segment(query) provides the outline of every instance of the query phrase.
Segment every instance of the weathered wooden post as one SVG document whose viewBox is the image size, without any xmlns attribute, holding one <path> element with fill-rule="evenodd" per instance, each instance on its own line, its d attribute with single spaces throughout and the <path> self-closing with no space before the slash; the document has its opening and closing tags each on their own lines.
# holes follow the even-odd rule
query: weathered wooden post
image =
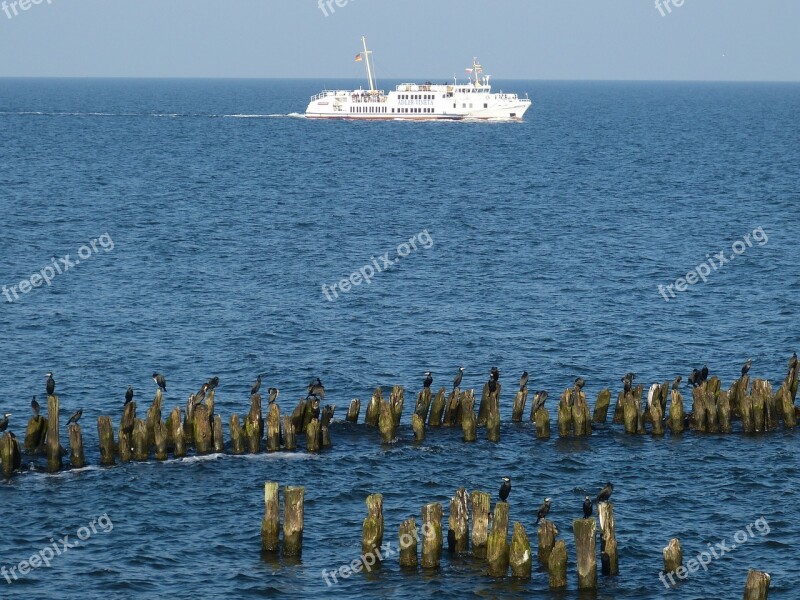
<svg viewBox="0 0 800 600">
<path fill-rule="evenodd" d="M 321 433 L 319 420 L 313 419 L 308 425 L 305 432 L 306 438 L 306 448 L 308 452 L 319 452 L 321 444 Z"/>
<path fill-rule="evenodd" d="M 500 500 L 495 506 L 487 547 L 488 574 L 492 577 L 505 577 L 508 571 L 509 563 L 508 522 L 508 503 Z"/>
<path fill-rule="evenodd" d="M 392 443 L 395 437 L 395 428 L 394 421 L 388 401 L 382 400 L 380 406 L 379 424 L 378 423 L 382 438 L 382 443 L 387 444 Z"/>
<path fill-rule="evenodd" d="M 194 432 L 195 412 L 194 395 L 190 395 L 187 401 L 184 416 L 183 430 L 185 443 L 189 446 L 194 445 Z"/>
<path fill-rule="evenodd" d="M 657 397 L 650 407 L 649 412 L 652 422 L 652 435 L 660 436 L 664 434 L 663 414 L 661 406 L 660 395 L 659 391 L 659 397 Z"/>
<path fill-rule="evenodd" d="M 566 390 L 561 396 L 558 407 L 558 421 L 559 437 L 568 437 L 572 435 L 573 428 L 572 417 L 572 412 L 570 404 L 571 395 L 570 390 Z"/>
<path fill-rule="evenodd" d="M 381 387 L 378 387 L 371 397 L 367 407 L 365 418 L 365 424 L 372 426 L 378 426 L 381 410 L 381 405 L 383 401 Z"/>
<path fill-rule="evenodd" d="M 24 440 L 23 449 L 31 451 L 37 451 L 45 444 L 47 428 L 47 419 L 39 414 L 30 418 L 28 423 Z"/>
<path fill-rule="evenodd" d="M 321 445 L 322 449 L 329 448 L 332 446 L 330 438 L 330 432 L 328 426 L 321 425 L 320 429 Z"/>
<path fill-rule="evenodd" d="M 132 434 L 126 432 L 120 428 L 117 447 L 119 457 L 121 463 L 126 463 L 131 461 L 132 455 Z"/>
<path fill-rule="evenodd" d="M 693 429 L 698 432 L 705 432 L 707 429 L 707 418 L 702 385 L 692 389 L 693 402 L 692 406 L 693 424 L 694 422 Z"/>
<path fill-rule="evenodd" d="M 487 439 L 491 442 L 500 442 L 500 426 L 499 403 L 498 396 L 500 383 L 497 383 L 498 388 L 494 393 L 490 393 L 487 402 L 487 411 L 485 423 L 487 430 Z"/>
<path fill-rule="evenodd" d="M 776 395 L 776 404 L 781 412 L 784 423 L 784 427 L 788 429 L 793 429 L 796 425 L 796 413 L 790 390 L 784 382 L 779 389 Z"/>
<path fill-rule="evenodd" d="M 175 458 L 182 458 L 186 456 L 187 450 L 183 425 L 181 408 L 177 405 L 170 414 L 167 421 L 167 437 L 172 445 L 173 454 Z"/>
<path fill-rule="evenodd" d="M 673 538 L 663 550 L 664 566 L 664 573 L 673 573 L 684 564 L 683 563 L 682 550 L 679 539 Z"/>
<path fill-rule="evenodd" d="M 254 454 L 259 452 L 261 448 L 261 436 L 263 432 L 263 422 L 261 402 L 261 396 L 255 393 L 250 400 L 250 409 L 244 423 L 244 435 L 246 439 L 248 453 Z M 304 405 L 303 401 L 300 402 Z"/>
<path fill-rule="evenodd" d="M 288 416 L 283 416 L 283 426 L 284 448 L 287 451 L 292 451 L 296 450 L 296 433 L 292 419 Z"/>
<path fill-rule="evenodd" d="M 743 600 L 767 600 L 770 586 L 770 575 L 765 572 L 760 572 L 750 568 L 746 582 Z"/>
<path fill-rule="evenodd" d="M 575 436 L 591 436 L 591 417 L 586 398 L 585 392 L 576 389 L 571 392 L 572 396 L 572 418 L 574 433 Z"/>
<path fill-rule="evenodd" d="M 126 433 L 129 437 L 132 433 L 136 417 L 136 401 L 132 401 L 124 406 L 122 417 L 120 422 L 119 431 Z"/>
<path fill-rule="evenodd" d="M 404 388 L 401 386 L 394 385 L 390 396 L 389 405 L 395 428 L 399 427 L 402 415 L 404 403 Z"/>
<path fill-rule="evenodd" d="M 611 390 L 607 388 L 600 391 L 596 402 L 592 420 L 593 423 L 606 423 L 608 410 L 610 405 L 611 395 Z"/>
<path fill-rule="evenodd" d="M 573 527 L 575 540 L 578 581 L 578 589 L 596 589 L 597 585 L 597 565 L 596 548 L 597 544 L 596 535 L 596 522 L 594 518 L 578 519 L 573 521 Z"/>
<path fill-rule="evenodd" d="M 275 452 L 280 450 L 280 427 L 281 421 L 280 410 L 276 403 L 269 404 L 268 413 L 266 419 L 266 447 L 268 452 Z"/>
<path fill-rule="evenodd" d="M 2 468 L 3 474 L 6 478 L 10 478 L 15 470 L 19 469 L 21 465 L 21 455 L 18 441 L 12 432 L 6 431 L 0 439 L 0 457 L 2 460 Z"/>
<path fill-rule="evenodd" d="M 346 422 L 357 424 L 361 406 L 361 402 L 357 397 L 351 400 L 346 417 Z"/>
<path fill-rule="evenodd" d="M 234 413 L 230 416 L 229 428 L 231 440 L 231 453 L 234 455 L 240 455 L 245 453 L 245 439 L 244 432 L 240 423 L 239 415 Z"/>
<path fill-rule="evenodd" d="M 418 554 L 417 550 L 418 542 L 418 530 L 416 526 L 415 518 L 413 516 L 402 522 L 399 529 L 399 544 L 400 550 L 399 563 L 401 568 L 416 568 L 418 565 Z M 415 416 L 422 421 L 422 416 L 416 413 Z"/>
<path fill-rule="evenodd" d="M 412 419 L 411 423 L 415 441 L 423 441 L 425 438 L 425 426 L 423 418 L 418 414 L 412 414 Z"/>
<path fill-rule="evenodd" d="M 215 453 L 220 453 L 224 452 L 224 442 L 223 429 L 221 417 L 219 414 L 215 414 L 213 422 L 213 449 Z"/>
<path fill-rule="evenodd" d="M 108 466 L 115 464 L 115 453 L 113 428 L 110 416 L 99 416 L 97 424 L 101 465 Z"/>
<path fill-rule="evenodd" d="M 261 531 L 262 549 L 264 552 L 275 553 L 279 551 L 279 533 L 280 529 L 279 516 L 279 501 L 278 492 L 279 486 L 278 482 L 268 481 L 264 485 L 265 508 L 265 513 L 262 523 Z"/>
<path fill-rule="evenodd" d="M 474 412 L 471 410 L 467 412 L 462 410 L 462 418 L 461 423 L 464 442 L 475 442 L 477 439 L 477 421 Z"/>
<path fill-rule="evenodd" d="M 325 405 L 322 410 L 321 418 L 320 419 L 321 427 L 328 427 L 331 423 L 333 421 L 336 405 Z"/>
<path fill-rule="evenodd" d="M 161 421 L 162 415 L 162 389 L 159 387 L 156 392 L 151 406 L 148 410 L 146 416 L 146 422 L 148 441 L 148 443 L 151 447 L 154 443 L 154 430 L 155 424 Z"/>
<path fill-rule="evenodd" d="M 48 395 L 48 426 L 46 438 L 47 450 L 48 472 L 53 473 L 59 471 L 62 465 L 61 456 L 61 449 L 59 431 L 59 397 L 55 395 Z"/>
<path fill-rule="evenodd" d="M 638 430 L 639 419 L 641 412 L 641 393 L 642 387 L 641 385 L 629 392 L 623 394 L 622 407 L 623 405 L 623 421 L 626 433 L 631 434 L 636 434 Z M 640 390 L 638 395 L 636 389 Z"/>
<path fill-rule="evenodd" d="M 718 415 L 718 428 L 721 433 L 732 433 L 731 410 L 729 392 L 725 391 L 721 391 L 717 405 Z"/>
<path fill-rule="evenodd" d="M 430 388 L 424 388 L 418 395 L 414 413 L 421 418 L 424 423 L 427 420 L 430 408 L 432 397 Z"/>
<path fill-rule="evenodd" d="M 624 409 L 626 401 L 627 394 L 623 391 L 619 392 L 612 419 L 612 424 L 624 424 Z"/>
<path fill-rule="evenodd" d="M 685 415 L 683 398 L 679 391 L 675 390 L 672 390 L 669 414 L 669 428 L 673 434 L 679 434 L 683 432 Z"/>
<path fill-rule="evenodd" d="M 619 574 L 617 545 L 615 531 L 615 525 L 613 511 L 613 504 L 607 501 L 598 503 L 598 511 L 601 533 L 601 564 L 602 574 L 608 576 L 615 576 Z M 661 410 L 660 404 L 654 403 L 653 410 Z"/>
<path fill-rule="evenodd" d="M 719 427 L 717 400 L 719 395 L 720 381 L 715 375 L 704 384 L 704 390 L 703 399 L 705 404 L 707 421 L 707 432 L 712 433 L 719 433 Z"/>
<path fill-rule="evenodd" d="M 527 400 L 528 391 L 526 386 L 524 388 L 516 393 L 512 410 L 512 422 L 521 422 L 522 420 Z"/>
<path fill-rule="evenodd" d="M 461 418 L 460 410 L 461 396 L 462 395 L 459 388 L 455 388 L 450 394 L 447 399 L 442 423 L 444 427 L 451 427 L 460 422 Z"/>
<path fill-rule="evenodd" d="M 489 404 L 488 400 L 490 394 L 488 381 L 483 387 L 482 391 L 481 400 L 479 404 L 479 408 L 478 412 L 477 421 L 478 426 L 484 426 L 487 420 L 489 411 Z"/>
<path fill-rule="evenodd" d="M 451 553 L 467 553 L 469 545 L 469 512 L 467 492 L 465 488 L 459 488 L 451 499 L 450 506 L 448 524 L 448 548 Z"/>
<path fill-rule="evenodd" d="M 298 403 L 291 416 L 292 422 L 297 433 L 303 433 L 305 424 L 304 423 L 306 411 L 306 407 L 309 401 L 309 400 L 301 398 Z"/>
<path fill-rule="evenodd" d="M 488 538 L 488 525 L 489 519 L 491 498 L 489 494 L 481 491 L 473 491 L 471 494 L 472 516 L 472 541 L 473 555 L 477 558 L 482 558 L 486 557 Z"/>
<path fill-rule="evenodd" d="M 544 565 L 548 565 L 550 556 L 556 543 L 556 538 L 558 534 L 558 530 L 554 522 L 545 518 L 540 521 L 538 532 L 538 562 Z"/>
<path fill-rule="evenodd" d="M 167 445 L 167 428 L 164 422 L 159 420 L 158 422 L 154 423 L 153 430 L 153 437 L 155 448 L 155 459 L 161 461 L 167 460 L 168 456 Z"/>
<path fill-rule="evenodd" d="M 213 433 L 211 429 L 207 408 L 204 404 L 200 404 L 195 407 L 194 416 L 194 436 L 195 448 L 198 455 L 208 454 L 211 450 L 213 441 Z"/>
<path fill-rule="evenodd" d="M 300 556 L 302 552 L 304 509 L 304 487 L 285 486 L 284 495 L 283 552 L 283 556 Z"/>
<path fill-rule="evenodd" d="M 377 561 L 379 556 L 382 543 L 384 530 L 383 503 L 381 494 L 372 494 L 366 498 L 366 502 L 368 514 L 363 522 L 362 533 L 362 556 L 372 555 Z"/>
<path fill-rule="evenodd" d="M 138 461 L 144 461 L 148 460 L 150 447 L 148 443 L 146 421 L 137 418 L 134 423 L 133 433 L 131 437 L 133 448 L 133 460 Z"/>
<path fill-rule="evenodd" d="M 438 503 L 431 503 L 422 507 L 422 534 L 423 532 L 421 566 L 424 568 L 438 568 L 440 564 L 440 558 L 443 541 L 442 538 L 442 528 L 441 524 L 442 516 L 442 506 Z"/>
<path fill-rule="evenodd" d="M 536 434 L 537 439 L 545 440 L 550 438 L 550 416 L 548 410 L 543 406 L 537 410 L 535 414 Z"/>
<path fill-rule="evenodd" d="M 562 539 L 556 542 L 548 560 L 549 583 L 550 589 L 561 589 L 566 587 L 567 583 L 566 571 L 567 569 L 567 555 L 565 542 Z"/>
<path fill-rule="evenodd" d="M 429 427 L 441 427 L 442 423 L 443 414 L 445 406 L 445 388 L 440 388 L 432 403 L 428 423 Z"/>
<path fill-rule="evenodd" d="M 532 559 L 530 543 L 524 528 L 519 522 L 515 522 L 514 526 L 509 554 L 509 561 L 511 569 L 511 573 L 513 577 L 529 579 L 531 575 L 532 565 Z"/>
</svg>

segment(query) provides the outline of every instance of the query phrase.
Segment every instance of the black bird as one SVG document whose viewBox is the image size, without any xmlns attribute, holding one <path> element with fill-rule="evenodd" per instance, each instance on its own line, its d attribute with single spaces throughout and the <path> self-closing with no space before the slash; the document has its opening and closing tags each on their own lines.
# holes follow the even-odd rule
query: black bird
<svg viewBox="0 0 800 600">
<path fill-rule="evenodd" d="M 700 383 L 707 381 L 709 373 L 709 370 L 706 363 L 706 365 L 702 368 L 700 376 L 701 375 Z"/>
<path fill-rule="evenodd" d="M 72 415 L 68 420 L 66 424 L 68 426 L 73 423 L 77 424 L 82 415 L 83 409 L 81 408 Z"/>
<path fill-rule="evenodd" d="M 433 381 L 432 374 L 429 370 L 428 372 L 425 372 L 425 376 L 426 376 L 423 382 L 424 389 L 429 389 Z"/>
<path fill-rule="evenodd" d="M 490 376 L 495 382 L 499 380 L 500 373 L 497 367 L 492 367 L 490 370 Z"/>
<path fill-rule="evenodd" d="M 532 414 L 536 414 L 537 411 L 543 407 L 548 397 L 548 391 L 538 391 L 534 393 L 534 399 L 532 409 Z"/>
<path fill-rule="evenodd" d="M 315 397 L 312 403 L 312 419 L 314 419 L 319 420 L 320 414 L 320 399 Z"/>
<path fill-rule="evenodd" d="M 166 392 L 166 381 L 163 375 L 159 374 L 160 373 L 155 372 L 152 377 L 157 386 L 165 392 Z"/>
<path fill-rule="evenodd" d="M 495 393 L 497 389 L 497 380 L 492 377 L 491 376 L 488 382 L 488 389 L 490 393 Z"/>
<path fill-rule="evenodd" d="M 682 380 L 682 376 L 678 375 L 673 382 L 672 386 L 672 390 L 678 390 L 680 386 Z"/>
<path fill-rule="evenodd" d="M 251 388 L 251 396 L 256 394 L 259 390 L 261 386 L 262 380 L 260 373 L 257 377 L 255 382 Z"/>
<path fill-rule="evenodd" d="M 520 381 L 520 386 L 519 390 L 522 391 L 526 388 L 528 380 L 528 372 L 524 371 L 521 376 Z"/>
<path fill-rule="evenodd" d="M 511 481 L 509 477 L 503 477 L 502 480 L 503 482 L 499 490 L 499 496 L 500 500 L 505 502 L 510 494 L 511 488 Z"/>
<path fill-rule="evenodd" d="M 54 394 L 55 388 L 55 381 L 52 372 L 50 372 L 45 375 L 49 378 L 46 383 L 46 387 L 47 395 L 50 396 Z"/>
<path fill-rule="evenodd" d="M 788 368 L 793 369 L 797 366 L 798 362 L 798 357 L 796 352 L 794 352 L 788 363 Z"/>
<path fill-rule="evenodd" d="M 588 518 L 592 516 L 593 510 L 593 505 L 592 501 L 588 495 L 585 498 L 583 505 L 583 512 L 584 518 Z"/>
<path fill-rule="evenodd" d="M 582 377 L 578 377 L 575 381 L 575 389 L 580 392 L 585 385 L 585 381 Z"/>
<path fill-rule="evenodd" d="M 689 384 L 693 387 L 697 387 L 701 384 L 700 380 L 701 374 L 699 370 L 695 368 L 690 375 L 688 380 Z"/>
<path fill-rule="evenodd" d="M 0 432 L 2 432 L 6 430 L 9 424 L 9 417 L 13 415 L 10 413 L 5 413 L 3 419 L 0 419 Z"/>
<path fill-rule="evenodd" d="M 453 389 L 458 388 L 460 385 L 462 380 L 464 369 L 464 367 L 459 367 L 459 371 L 454 379 L 453 384 Z"/>
<path fill-rule="evenodd" d="M 743 366 L 742 365 L 741 375 L 744 376 L 748 373 L 752 365 L 752 361 L 749 357 Z"/>
<path fill-rule="evenodd" d="M 211 378 L 208 383 L 208 389 L 213 390 L 218 386 L 220 381 L 219 377 L 214 376 L 216 377 Z"/>
<path fill-rule="evenodd" d="M 544 503 L 540 507 L 537 514 L 536 526 L 540 521 L 542 519 L 546 519 L 546 518 L 550 511 L 551 502 L 550 498 L 545 498 Z"/>
<path fill-rule="evenodd" d="M 627 379 L 628 380 L 632 383 L 636 378 L 636 374 L 632 372 L 627 372 L 623 378 L 623 381 Z"/>
<path fill-rule="evenodd" d="M 325 394 L 325 390 L 323 385 L 319 377 L 314 382 L 308 385 L 308 394 L 319 398 L 323 399 Z"/>
<path fill-rule="evenodd" d="M 276 388 L 269 387 L 268 390 L 269 395 L 268 402 L 270 404 L 274 403 L 276 401 L 279 394 L 279 390 Z"/>
<path fill-rule="evenodd" d="M 33 396 L 31 403 L 31 406 L 34 417 L 38 417 L 40 413 L 40 406 L 36 399 L 36 396 Z"/>
<path fill-rule="evenodd" d="M 133 401 L 134 396 L 134 392 L 133 387 L 129 386 L 126 392 L 125 397 L 125 402 L 124 404 L 126 405 Z"/>
<path fill-rule="evenodd" d="M 609 482 L 603 487 L 597 497 L 597 502 L 603 502 L 608 501 L 613 492 L 614 488 L 613 484 Z"/>
<path fill-rule="evenodd" d="M 204 400 L 206 395 L 209 388 L 209 383 L 203 383 L 200 390 L 195 394 L 195 398 L 197 405 Z"/>
</svg>

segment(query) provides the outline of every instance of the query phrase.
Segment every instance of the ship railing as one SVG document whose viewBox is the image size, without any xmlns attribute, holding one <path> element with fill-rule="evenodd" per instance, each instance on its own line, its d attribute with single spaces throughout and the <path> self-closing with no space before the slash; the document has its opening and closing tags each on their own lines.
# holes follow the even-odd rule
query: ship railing
<svg viewBox="0 0 800 600">
<path fill-rule="evenodd" d="M 311 96 L 311 100 L 312 102 L 323 98 L 328 97 L 339 95 L 345 95 L 349 92 L 346 90 L 325 90 L 315 95 Z"/>
</svg>

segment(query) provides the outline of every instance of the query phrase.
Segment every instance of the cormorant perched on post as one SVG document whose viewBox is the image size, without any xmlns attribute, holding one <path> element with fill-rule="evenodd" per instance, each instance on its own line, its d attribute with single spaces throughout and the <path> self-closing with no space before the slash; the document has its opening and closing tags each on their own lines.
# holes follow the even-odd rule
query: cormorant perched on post
<svg viewBox="0 0 800 600">
<path fill-rule="evenodd" d="M 9 417 L 13 415 L 10 413 L 5 413 L 3 419 L 0 419 L 0 432 L 2 432 L 6 430 L 9 424 Z"/>
<path fill-rule="evenodd" d="M 497 380 L 494 378 L 493 374 L 490 374 L 490 378 L 487 383 L 489 392 L 492 393 L 492 394 L 496 392 L 497 388 Z"/>
<path fill-rule="evenodd" d="M 575 381 L 575 388 L 577 391 L 581 391 L 585 385 L 585 381 L 582 377 L 578 377 Z"/>
<path fill-rule="evenodd" d="M 674 380 L 672 384 L 672 390 L 678 390 L 680 386 L 682 380 L 682 376 L 678 375 Z"/>
<path fill-rule="evenodd" d="M 262 380 L 261 374 L 257 375 L 255 383 L 252 385 L 251 390 L 251 396 L 257 394 L 261 386 Z"/>
<path fill-rule="evenodd" d="M 268 390 L 269 395 L 268 400 L 268 404 L 272 404 L 276 401 L 279 394 L 279 392 L 278 388 L 269 387 Z"/>
<path fill-rule="evenodd" d="M 510 494 L 511 488 L 511 481 L 509 477 L 503 477 L 502 480 L 503 482 L 499 490 L 499 496 L 500 500 L 505 502 Z"/>
<path fill-rule="evenodd" d="M 82 407 L 72 415 L 68 420 L 66 424 L 68 426 L 73 423 L 77 424 L 82 415 L 83 411 Z"/>
<path fill-rule="evenodd" d="M 709 373 L 709 368 L 708 370 L 707 364 L 705 364 L 701 371 L 700 376 L 701 376 L 700 381 L 700 383 L 703 383 L 707 381 Z"/>
<path fill-rule="evenodd" d="M 520 384 L 519 391 L 523 391 L 527 386 L 529 376 L 527 371 L 523 371 L 523 372 L 520 379 Z"/>
<path fill-rule="evenodd" d="M 550 511 L 551 499 L 549 498 L 545 498 L 544 503 L 540 507 L 537 513 L 537 519 L 535 524 L 538 525 L 541 519 L 546 519 L 546 518 Z"/>
<path fill-rule="evenodd" d="M 623 390 L 626 394 L 630 392 L 632 388 L 633 381 L 636 377 L 634 373 L 629 372 L 622 378 L 623 386 Z"/>
<path fill-rule="evenodd" d="M 499 380 L 500 373 L 497 367 L 492 367 L 490 370 L 490 376 L 495 382 Z"/>
<path fill-rule="evenodd" d="M 166 381 L 163 375 L 159 374 L 160 373 L 155 372 L 152 377 L 157 386 L 165 392 L 166 392 Z"/>
<path fill-rule="evenodd" d="M 604 502 L 608 501 L 613 492 L 614 488 L 613 484 L 609 482 L 602 488 L 597 497 L 597 502 Z"/>
<path fill-rule="evenodd" d="M 689 384 L 693 387 L 697 387 L 701 384 L 700 380 L 701 374 L 699 370 L 695 368 L 690 375 L 688 380 Z"/>
<path fill-rule="evenodd" d="M 548 391 L 537 391 L 534 393 L 534 397 L 532 409 L 532 414 L 536 414 L 537 411 L 543 407 L 548 397 Z"/>
<path fill-rule="evenodd" d="M 798 357 L 796 352 L 795 351 L 790 359 L 789 358 L 788 366 L 790 369 L 794 369 L 797 366 L 798 362 Z"/>
<path fill-rule="evenodd" d="M 742 367 L 741 373 L 742 377 L 748 374 L 749 371 L 752 365 L 752 361 L 749 357 Z"/>
<path fill-rule="evenodd" d="M 195 394 L 196 403 L 198 404 L 204 400 L 206 395 L 209 388 L 209 383 L 203 383 L 200 390 Z"/>
<path fill-rule="evenodd" d="M 583 505 L 583 512 L 584 518 L 588 518 L 592 516 L 593 509 L 593 505 L 592 501 L 588 495 L 585 498 Z"/>
<path fill-rule="evenodd" d="M 36 396 L 33 396 L 31 403 L 31 406 L 34 417 L 38 417 L 40 413 L 40 406 L 36 399 Z"/>
<path fill-rule="evenodd" d="M 432 374 L 430 371 L 428 371 L 423 374 L 425 374 L 425 378 L 423 381 L 423 385 L 424 389 L 429 389 L 433 381 Z"/>
<path fill-rule="evenodd" d="M 453 389 L 455 389 L 459 387 L 462 381 L 463 374 L 464 370 L 464 367 L 459 367 L 459 371 L 454 379 L 453 384 Z"/>
<path fill-rule="evenodd" d="M 308 389 L 308 394 L 323 399 L 325 394 L 325 390 L 323 385 L 319 377 L 317 377 L 315 382 L 309 384 Z"/>
<path fill-rule="evenodd" d="M 133 387 L 129 386 L 126 392 L 125 397 L 125 401 L 124 405 L 126 405 L 133 401 L 134 396 L 134 392 Z"/>
<path fill-rule="evenodd" d="M 211 378 L 208 383 L 208 389 L 213 390 L 218 386 L 220 381 L 218 376 L 214 376 L 216 377 Z"/>
<path fill-rule="evenodd" d="M 49 378 L 46 383 L 46 390 L 48 396 L 53 396 L 55 389 L 55 381 L 53 377 L 53 372 L 49 372 L 45 375 Z"/>
<path fill-rule="evenodd" d="M 623 378 L 623 381 L 627 379 L 632 384 L 633 382 L 636 378 L 636 374 L 632 372 L 627 372 Z"/>
</svg>

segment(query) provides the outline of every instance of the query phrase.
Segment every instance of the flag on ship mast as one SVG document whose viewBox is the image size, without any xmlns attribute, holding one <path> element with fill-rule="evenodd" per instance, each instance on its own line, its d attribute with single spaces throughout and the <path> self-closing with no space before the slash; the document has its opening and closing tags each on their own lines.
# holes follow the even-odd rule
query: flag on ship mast
<svg viewBox="0 0 800 600">
<path fill-rule="evenodd" d="M 468 68 L 466 70 L 467 75 L 468 74 L 472 74 L 473 70 L 474 69 Z"/>
<path fill-rule="evenodd" d="M 361 53 L 358 53 L 355 58 L 355 62 L 361 62 L 363 59 L 363 57 Z"/>
</svg>

